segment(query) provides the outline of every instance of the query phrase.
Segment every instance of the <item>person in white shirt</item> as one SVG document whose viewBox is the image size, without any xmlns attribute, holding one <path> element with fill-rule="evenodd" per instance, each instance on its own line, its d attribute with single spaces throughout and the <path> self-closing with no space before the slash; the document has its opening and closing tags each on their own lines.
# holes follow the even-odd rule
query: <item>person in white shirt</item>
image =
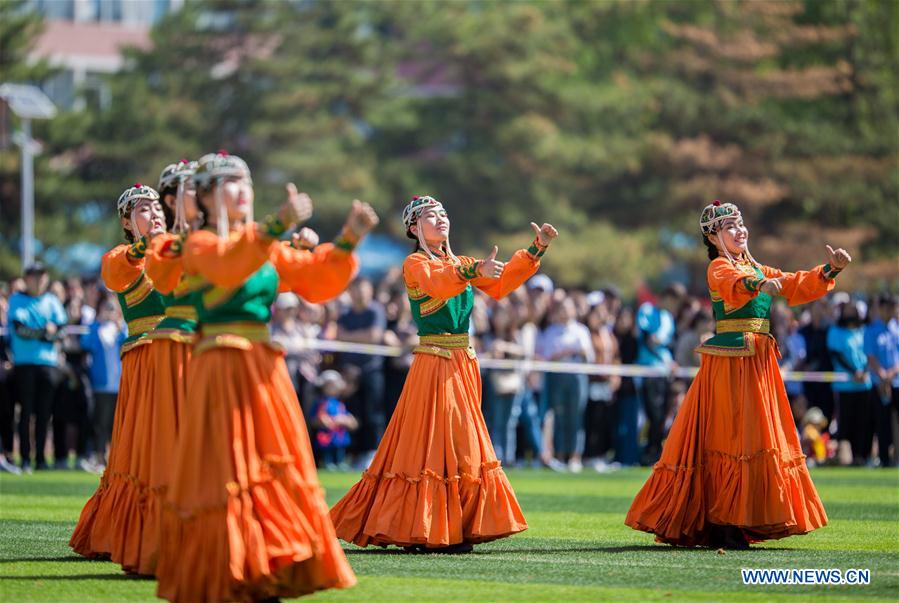
<svg viewBox="0 0 899 603">
<path fill-rule="evenodd" d="M 569 471 L 578 472 L 582 469 L 582 458 L 585 440 L 583 419 L 587 401 L 588 377 L 584 374 L 547 373 L 545 383 L 549 408 L 553 410 L 554 419 L 553 440 L 555 455 L 560 461 L 567 460 Z M 589 330 L 585 325 L 577 321 L 575 307 L 571 299 L 566 298 L 556 302 L 550 313 L 551 323 L 541 335 L 538 345 L 538 354 L 543 359 L 552 361 L 590 363 L 595 362 L 595 354 Z"/>
</svg>

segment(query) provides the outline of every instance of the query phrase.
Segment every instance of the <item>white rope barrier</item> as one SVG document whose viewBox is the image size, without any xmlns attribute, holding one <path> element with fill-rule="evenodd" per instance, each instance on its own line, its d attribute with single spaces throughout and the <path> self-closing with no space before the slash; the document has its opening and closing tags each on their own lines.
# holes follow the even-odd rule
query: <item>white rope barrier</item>
<svg viewBox="0 0 899 603">
<path fill-rule="evenodd" d="M 571 362 L 544 361 L 533 359 L 507 359 L 479 358 L 480 367 L 487 369 L 516 370 L 522 372 L 531 372 L 596 375 L 603 376 L 692 379 L 699 370 L 695 367 L 679 367 L 672 370 L 665 367 L 655 367 L 636 365 L 577 363 Z M 410 352 L 411 348 L 330 340 L 304 338 L 303 344 L 307 349 L 325 352 L 335 352 L 352 353 L 390 357 L 398 357 Z M 850 381 L 852 377 L 846 373 L 834 372 L 797 371 L 788 370 L 781 373 L 785 381 L 800 382 L 822 382 L 829 383 Z M 87 326 L 74 325 L 65 327 L 66 333 L 70 335 L 86 334 L 88 330 Z M 0 327 L 0 335 L 5 336 L 7 330 Z"/>
<path fill-rule="evenodd" d="M 663 367 L 653 367 L 636 365 L 596 364 L 536 360 L 530 359 L 517 360 L 485 358 L 481 357 L 478 362 L 482 368 L 491 369 L 516 370 L 523 372 L 536 372 L 631 377 L 671 377 L 692 379 L 698 371 L 698 367 L 679 367 L 673 370 Z M 346 342 L 331 340 L 321 340 L 305 339 L 304 344 L 310 349 L 329 352 L 344 352 L 391 357 L 397 357 L 409 352 L 412 348 Z M 850 380 L 849 374 L 833 372 L 796 371 L 781 371 L 785 381 L 824 382 L 837 382 Z"/>
</svg>

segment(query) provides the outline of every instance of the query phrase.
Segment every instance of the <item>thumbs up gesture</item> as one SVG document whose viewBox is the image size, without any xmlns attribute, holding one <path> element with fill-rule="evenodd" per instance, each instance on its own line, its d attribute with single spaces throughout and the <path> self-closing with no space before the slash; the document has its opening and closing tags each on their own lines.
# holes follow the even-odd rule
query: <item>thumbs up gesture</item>
<svg viewBox="0 0 899 603">
<path fill-rule="evenodd" d="M 312 200 L 308 194 L 304 193 L 300 193 L 294 183 L 288 183 L 286 186 L 287 197 L 284 203 L 280 208 L 278 216 L 287 227 L 290 228 L 299 223 L 304 222 L 310 218 L 313 212 L 313 205 Z"/>
<path fill-rule="evenodd" d="M 559 234 L 556 228 L 549 223 L 545 223 L 541 226 L 539 226 L 535 223 L 531 222 L 530 225 L 536 236 L 538 244 L 542 247 L 547 247 Z"/>
<path fill-rule="evenodd" d="M 485 259 L 481 261 L 478 270 L 478 274 L 483 277 L 490 278 L 499 278 L 504 270 L 505 262 L 497 261 L 496 258 L 498 251 L 498 247 L 495 245 L 490 255 Z"/>
<path fill-rule="evenodd" d="M 852 260 L 850 255 L 845 249 L 841 248 L 834 250 L 830 245 L 826 245 L 829 258 L 828 262 L 833 269 L 837 270 L 841 270 L 847 266 Z"/>
</svg>

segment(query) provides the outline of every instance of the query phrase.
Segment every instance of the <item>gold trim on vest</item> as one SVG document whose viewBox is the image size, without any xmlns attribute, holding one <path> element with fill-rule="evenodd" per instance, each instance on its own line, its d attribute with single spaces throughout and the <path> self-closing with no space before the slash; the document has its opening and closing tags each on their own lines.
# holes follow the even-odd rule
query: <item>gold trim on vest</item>
<svg viewBox="0 0 899 603">
<path fill-rule="evenodd" d="M 165 312 L 165 316 L 171 318 L 181 319 L 195 321 L 199 320 L 196 308 L 194 306 L 186 305 L 175 305 L 166 307 Z"/>
<path fill-rule="evenodd" d="M 723 333 L 742 332 L 747 333 L 770 333 L 770 320 L 762 318 L 744 318 L 742 319 L 724 319 L 716 322 L 716 333 Z"/>
<path fill-rule="evenodd" d="M 131 337 L 142 335 L 156 327 L 165 317 L 164 315 L 152 315 L 139 318 L 137 318 L 127 322 L 128 336 Z"/>
</svg>

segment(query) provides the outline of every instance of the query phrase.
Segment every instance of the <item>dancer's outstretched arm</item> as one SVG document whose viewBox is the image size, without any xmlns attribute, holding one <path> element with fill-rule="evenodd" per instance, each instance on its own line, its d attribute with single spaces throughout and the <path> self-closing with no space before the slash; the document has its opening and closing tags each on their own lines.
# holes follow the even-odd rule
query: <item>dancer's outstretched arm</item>
<svg viewBox="0 0 899 603">
<path fill-rule="evenodd" d="M 518 250 L 512 257 L 509 262 L 501 266 L 498 275 L 488 273 L 484 276 L 480 276 L 472 280 L 472 284 L 495 299 L 501 299 L 519 287 L 539 269 L 540 261 L 552 241 L 558 236 L 558 232 L 551 224 L 545 223 L 541 227 L 531 223 L 535 236 L 534 243 L 526 250 Z M 494 246 L 494 250 L 488 260 L 494 260 L 498 249 Z M 471 258 L 459 258 L 466 262 L 476 261 Z"/>
<path fill-rule="evenodd" d="M 103 256 L 101 262 L 101 278 L 106 287 L 112 291 L 117 292 L 124 291 L 133 285 L 141 278 L 145 278 L 144 268 L 145 264 L 144 256 L 146 249 L 146 242 L 143 238 L 131 244 L 123 244 L 115 247 Z"/>
<path fill-rule="evenodd" d="M 379 219 L 373 208 L 368 204 L 355 200 L 340 235 L 331 243 L 319 245 L 313 250 L 297 249 L 290 245 L 279 244 L 273 248 L 272 261 L 279 274 L 281 280 L 280 287 L 282 291 L 292 291 L 312 303 L 320 303 L 332 299 L 344 291 L 358 270 L 358 262 L 353 250 L 360 240 L 378 224 Z M 308 247 L 303 242 L 310 243 L 312 231 L 300 235 L 299 247 Z"/>
<path fill-rule="evenodd" d="M 851 256 L 842 248 L 835 250 L 827 244 L 828 260 L 825 264 L 820 265 L 809 271 L 785 272 L 773 267 L 761 266 L 766 278 L 777 283 L 774 287 L 779 289 L 775 292 L 786 299 L 789 305 L 793 306 L 811 302 L 825 295 L 835 287 L 835 278 L 851 261 Z"/>
</svg>

